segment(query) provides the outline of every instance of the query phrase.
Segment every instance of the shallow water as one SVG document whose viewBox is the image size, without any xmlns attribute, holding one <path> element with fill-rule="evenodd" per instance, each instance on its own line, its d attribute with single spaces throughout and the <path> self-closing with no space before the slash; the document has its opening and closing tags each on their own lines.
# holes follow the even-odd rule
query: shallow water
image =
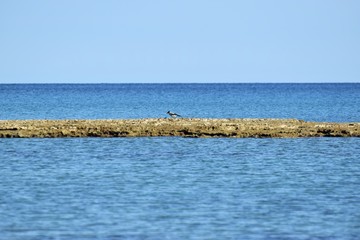
<svg viewBox="0 0 360 240">
<path fill-rule="evenodd" d="M 0 240 L 44 239 L 252 239 L 360 239 L 360 138 L 252 139 L 122 138 L 82 138 L 76 139 L 0 139 Z M 165 117 L 168 110 L 190 117 L 239 118 L 295 118 L 312 121 L 360 122 L 360 84 L 89 84 L 56 84 L 12 85 L 0 84 L 0 119 L 103 119 Z"/>
<path fill-rule="evenodd" d="M 360 138 L 250 139 L 237 139 L 139 138 L 84 138 L 80 139 L 0 139 L 0 239 L 217 239 L 360 239 Z"/>
</svg>

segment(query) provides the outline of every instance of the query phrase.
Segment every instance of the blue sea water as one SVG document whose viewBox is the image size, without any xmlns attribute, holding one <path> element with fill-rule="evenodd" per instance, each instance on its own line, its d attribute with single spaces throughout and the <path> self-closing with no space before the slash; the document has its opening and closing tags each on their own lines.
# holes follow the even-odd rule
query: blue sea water
<svg viewBox="0 0 360 240">
<path fill-rule="evenodd" d="M 61 240 L 82 239 L 257 239 L 360 239 L 360 138 L 248 139 L 236 139 L 218 138 L 207 139 L 171 138 L 157 138 L 0 139 L 0 239 L 57 239 Z M 186 117 L 249 118 L 294 118 L 315 121 L 360 122 L 360 84 L 168 84 L 20 85 L 0 85 L 0 119 L 45 119 L 86 118 L 95 119 L 165 117 L 168 110 L 178 112 Z"/>
<path fill-rule="evenodd" d="M 0 84 L 0 119 L 105 119 L 128 118 L 151 118 L 166 117 L 165 113 L 169 110 L 181 113 L 184 117 L 239 118 L 294 118 L 312 121 L 332 121 L 341 122 L 360 121 L 360 83 L 347 84 L 33 84 Z"/>
</svg>

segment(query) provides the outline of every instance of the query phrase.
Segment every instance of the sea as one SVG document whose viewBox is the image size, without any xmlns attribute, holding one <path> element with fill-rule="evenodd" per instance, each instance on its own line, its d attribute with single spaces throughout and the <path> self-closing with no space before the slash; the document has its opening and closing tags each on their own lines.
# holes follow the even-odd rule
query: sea
<svg viewBox="0 0 360 240">
<path fill-rule="evenodd" d="M 289 240 L 326 239 L 353 240 L 360 239 L 360 138 L 192 138 L 170 137 L 134 137 L 130 138 L 60 138 L 0 139 L 0 240 L 72 240 L 209 239 Z M 287 118 L 325 122 L 360 122 L 360 83 L 284 84 L 259 84 L 0 84 L 0 120 L 41 119 L 120 119 L 167 118 L 166 111 L 176 112 L 186 118 Z"/>
</svg>

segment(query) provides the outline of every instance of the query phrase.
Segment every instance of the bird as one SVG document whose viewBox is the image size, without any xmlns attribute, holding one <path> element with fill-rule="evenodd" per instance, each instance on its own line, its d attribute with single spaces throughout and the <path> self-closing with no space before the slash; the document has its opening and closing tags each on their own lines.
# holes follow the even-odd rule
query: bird
<svg viewBox="0 0 360 240">
<path fill-rule="evenodd" d="M 167 114 L 173 118 L 179 117 L 183 117 L 181 115 L 168 111 Z"/>
</svg>

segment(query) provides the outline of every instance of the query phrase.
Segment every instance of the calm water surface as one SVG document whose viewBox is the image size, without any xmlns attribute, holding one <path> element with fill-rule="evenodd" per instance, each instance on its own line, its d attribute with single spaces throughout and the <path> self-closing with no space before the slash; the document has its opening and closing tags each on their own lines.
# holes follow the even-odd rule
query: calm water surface
<svg viewBox="0 0 360 240">
<path fill-rule="evenodd" d="M 84 138 L 80 139 L 0 139 L 0 240 L 79 239 L 89 240 L 142 239 L 337 239 L 345 240 L 360 239 L 360 138 L 252 139 L 122 138 Z M 165 117 L 168 109 L 188 117 L 243 118 L 296 118 L 311 121 L 360 122 L 360 84 L 102 84 L 10 85 L 0 84 L 0 119 L 103 119 Z"/>
<path fill-rule="evenodd" d="M 352 84 L 15 84 L 11 85 L 5 84 L 0 84 L 0 119 L 100 119 L 166 117 L 166 112 L 170 110 L 179 113 L 185 117 L 216 118 L 294 118 L 313 121 L 360 122 L 360 83 Z"/>
<path fill-rule="evenodd" d="M 82 139 L 0 139 L 0 147 L 0 225 L 1 239 L 360 239 L 360 138 L 268 139 L 220 139 L 156 138 L 86 138 Z"/>
</svg>

